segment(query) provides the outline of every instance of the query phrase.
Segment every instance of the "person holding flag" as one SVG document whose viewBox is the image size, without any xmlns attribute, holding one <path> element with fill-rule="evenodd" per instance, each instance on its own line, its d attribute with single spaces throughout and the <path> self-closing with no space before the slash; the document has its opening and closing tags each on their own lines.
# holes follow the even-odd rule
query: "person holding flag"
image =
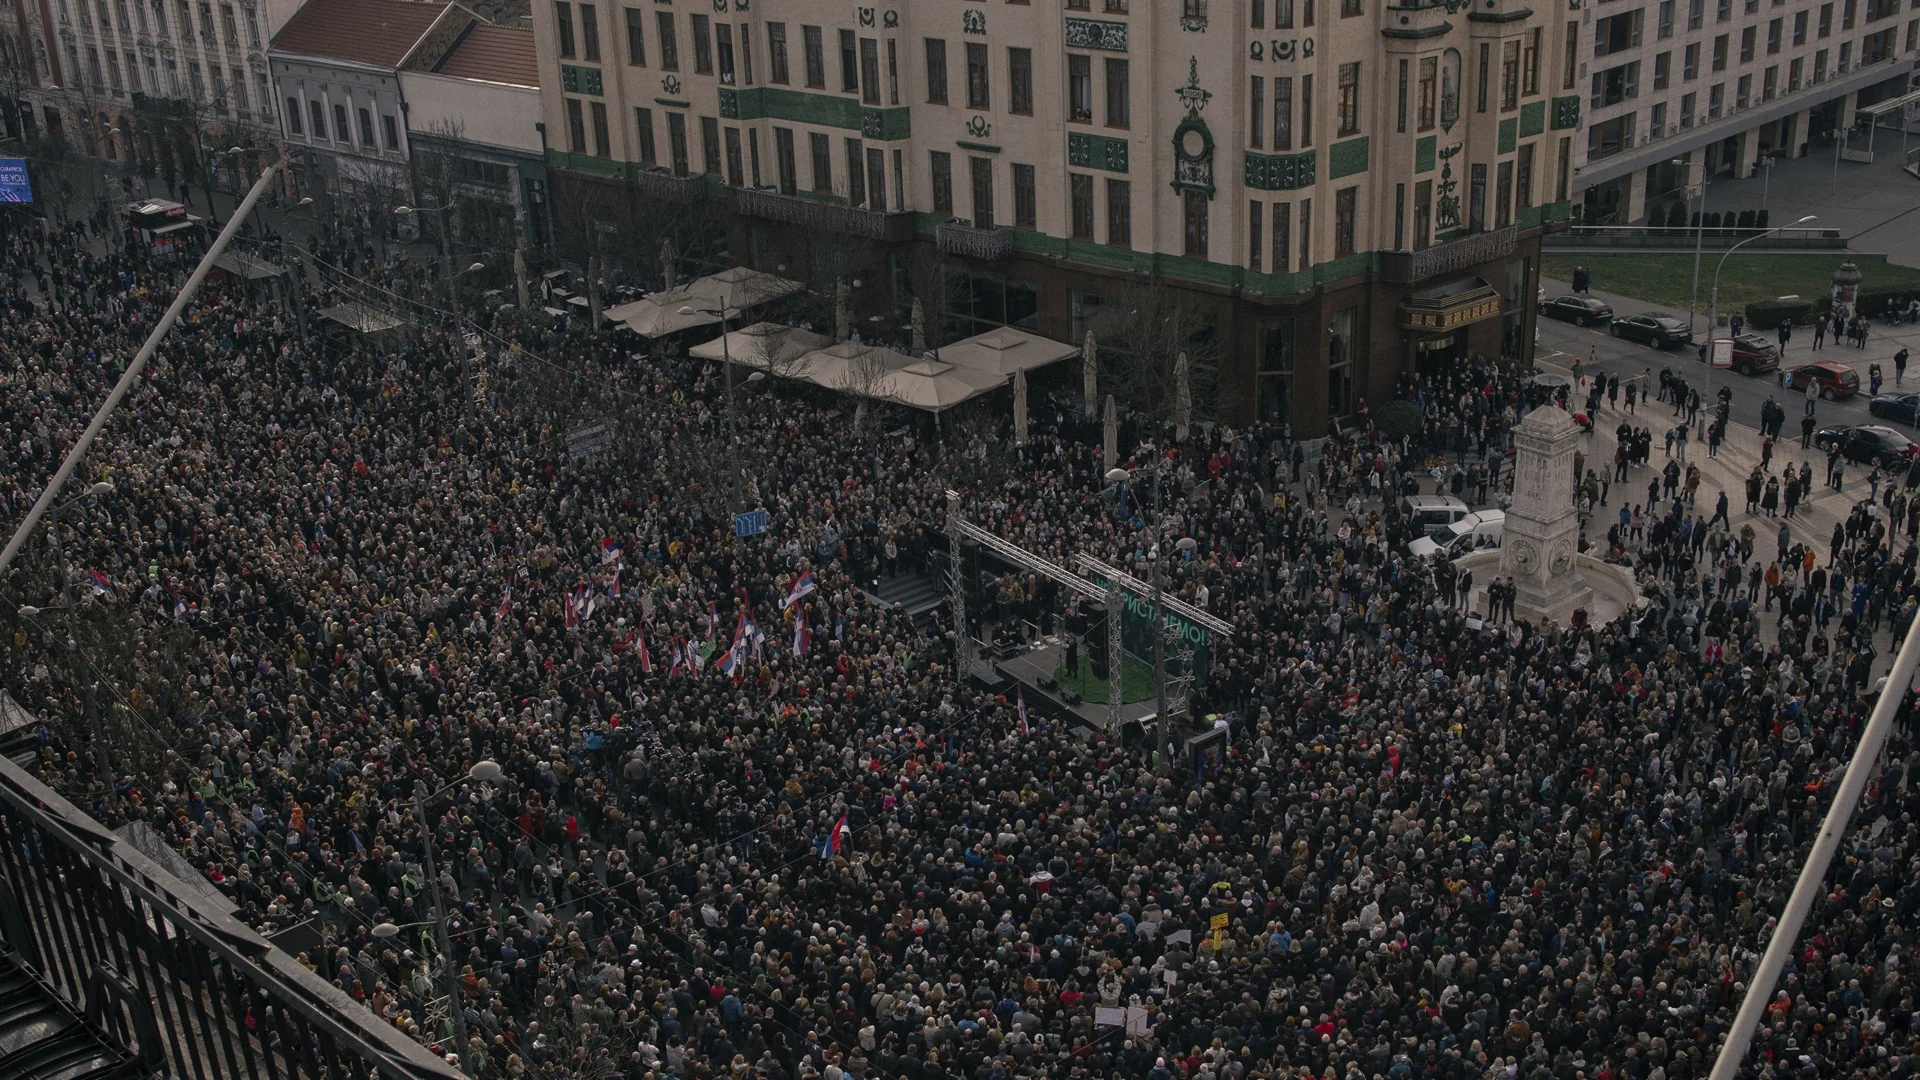
<svg viewBox="0 0 1920 1080">
<path fill-rule="evenodd" d="M 793 655 L 797 658 L 804 658 L 811 638 L 809 618 L 805 608 L 801 607 L 796 613 L 793 644 Z"/>
<path fill-rule="evenodd" d="M 797 603 L 816 589 L 816 583 L 813 575 L 809 570 L 801 574 L 794 582 L 783 604 L 783 611 L 790 611 Z"/>
<path fill-rule="evenodd" d="M 847 816 L 843 814 L 821 840 L 815 849 L 821 860 L 831 859 L 840 853 L 843 833 L 850 832 Z"/>
</svg>

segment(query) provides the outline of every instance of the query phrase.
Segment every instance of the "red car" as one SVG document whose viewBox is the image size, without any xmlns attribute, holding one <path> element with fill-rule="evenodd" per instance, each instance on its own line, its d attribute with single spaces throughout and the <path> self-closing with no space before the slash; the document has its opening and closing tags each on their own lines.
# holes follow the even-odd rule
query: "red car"
<svg viewBox="0 0 1920 1080">
<path fill-rule="evenodd" d="M 1824 361 L 1794 366 L 1781 372 L 1781 386 L 1804 394 L 1808 379 L 1817 385 L 1819 396 L 1831 400 L 1846 398 L 1858 393 L 1860 386 L 1860 376 L 1850 366 L 1835 362 Z"/>
</svg>

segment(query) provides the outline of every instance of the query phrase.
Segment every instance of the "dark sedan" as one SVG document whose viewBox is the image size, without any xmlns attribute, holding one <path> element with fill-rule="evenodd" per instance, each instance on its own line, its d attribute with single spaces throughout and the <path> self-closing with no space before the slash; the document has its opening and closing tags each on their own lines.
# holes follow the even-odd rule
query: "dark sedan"
<svg viewBox="0 0 1920 1080">
<path fill-rule="evenodd" d="M 1655 312 L 1613 319 L 1609 325 L 1609 331 L 1615 337 L 1637 341 L 1645 345 L 1664 349 L 1689 344 L 1693 341 L 1693 334 L 1684 321 L 1663 313 Z"/>
<path fill-rule="evenodd" d="M 1879 394 L 1869 401 L 1869 413 L 1875 417 L 1895 420 L 1910 426 L 1920 422 L 1920 394 L 1912 393 Z"/>
<path fill-rule="evenodd" d="M 1904 435 L 1890 428 L 1879 425 L 1843 426 L 1823 427 L 1814 437 L 1814 444 L 1823 451 L 1838 448 L 1843 456 L 1850 461 L 1888 468 L 1907 465 L 1920 448 Z"/>
<path fill-rule="evenodd" d="M 1592 297 L 1569 294 L 1542 301 L 1539 305 L 1539 314 L 1584 326 L 1592 325 L 1610 321 L 1615 315 L 1609 305 Z"/>
</svg>

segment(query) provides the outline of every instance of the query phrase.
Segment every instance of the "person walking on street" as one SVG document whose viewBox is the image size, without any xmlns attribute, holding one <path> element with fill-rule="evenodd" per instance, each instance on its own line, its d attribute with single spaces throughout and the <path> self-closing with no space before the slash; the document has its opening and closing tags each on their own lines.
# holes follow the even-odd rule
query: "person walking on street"
<svg viewBox="0 0 1920 1080">
<path fill-rule="evenodd" d="M 1818 381 L 1809 377 L 1804 388 L 1805 402 L 1804 410 L 1806 415 L 1810 417 L 1814 414 L 1818 395 Z"/>
<path fill-rule="evenodd" d="M 1814 337 L 1812 347 L 1814 351 L 1820 350 L 1823 346 L 1828 327 L 1829 320 L 1827 315 L 1823 314 L 1816 319 L 1814 326 Z"/>
<path fill-rule="evenodd" d="M 1782 359 L 1785 355 L 1787 345 L 1792 335 L 1792 324 L 1790 318 L 1785 318 L 1779 323 L 1777 336 Z"/>
<path fill-rule="evenodd" d="M 1715 513 L 1708 523 L 1709 528 L 1716 524 L 1726 524 L 1730 529 L 1729 508 L 1729 500 L 1724 490 L 1718 492 Z"/>
<path fill-rule="evenodd" d="M 1764 472 L 1760 467 L 1756 466 L 1746 479 L 1745 484 L 1746 501 L 1744 513 L 1751 515 L 1757 512 L 1764 482 Z"/>
<path fill-rule="evenodd" d="M 1780 498 L 1780 483 L 1778 477 L 1768 476 L 1761 499 L 1761 510 L 1769 517 L 1776 517 Z"/>
<path fill-rule="evenodd" d="M 1816 426 L 1816 420 L 1810 407 L 1801 423 L 1802 429 L 1801 449 L 1811 449 L 1811 442 Z"/>
<path fill-rule="evenodd" d="M 1870 395 L 1877 396 L 1880 392 L 1884 379 L 1882 368 L 1878 363 L 1871 363 L 1869 369 L 1869 379 Z"/>
<path fill-rule="evenodd" d="M 1761 452 L 1759 468 L 1764 471 L 1770 468 L 1771 459 L 1775 443 L 1775 439 L 1770 435 L 1762 437 Z"/>
<path fill-rule="evenodd" d="M 1902 383 L 1909 357 L 1909 350 L 1903 346 L 1893 357 L 1896 377 L 1896 387 Z"/>
</svg>

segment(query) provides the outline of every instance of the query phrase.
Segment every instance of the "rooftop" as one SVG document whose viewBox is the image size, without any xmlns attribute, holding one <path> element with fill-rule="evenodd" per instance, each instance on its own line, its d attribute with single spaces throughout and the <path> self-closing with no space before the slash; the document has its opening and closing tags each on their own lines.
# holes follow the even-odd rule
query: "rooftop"
<svg viewBox="0 0 1920 1080">
<path fill-rule="evenodd" d="M 538 89 L 539 81 L 533 31 L 528 28 L 498 26 L 477 23 L 433 69 L 434 73 L 451 77 L 501 83 Z"/>
<path fill-rule="evenodd" d="M 398 67 L 450 4 L 409 0 L 308 0 L 273 39 L 274 50 L 390 68 Z"/>
</svg>

